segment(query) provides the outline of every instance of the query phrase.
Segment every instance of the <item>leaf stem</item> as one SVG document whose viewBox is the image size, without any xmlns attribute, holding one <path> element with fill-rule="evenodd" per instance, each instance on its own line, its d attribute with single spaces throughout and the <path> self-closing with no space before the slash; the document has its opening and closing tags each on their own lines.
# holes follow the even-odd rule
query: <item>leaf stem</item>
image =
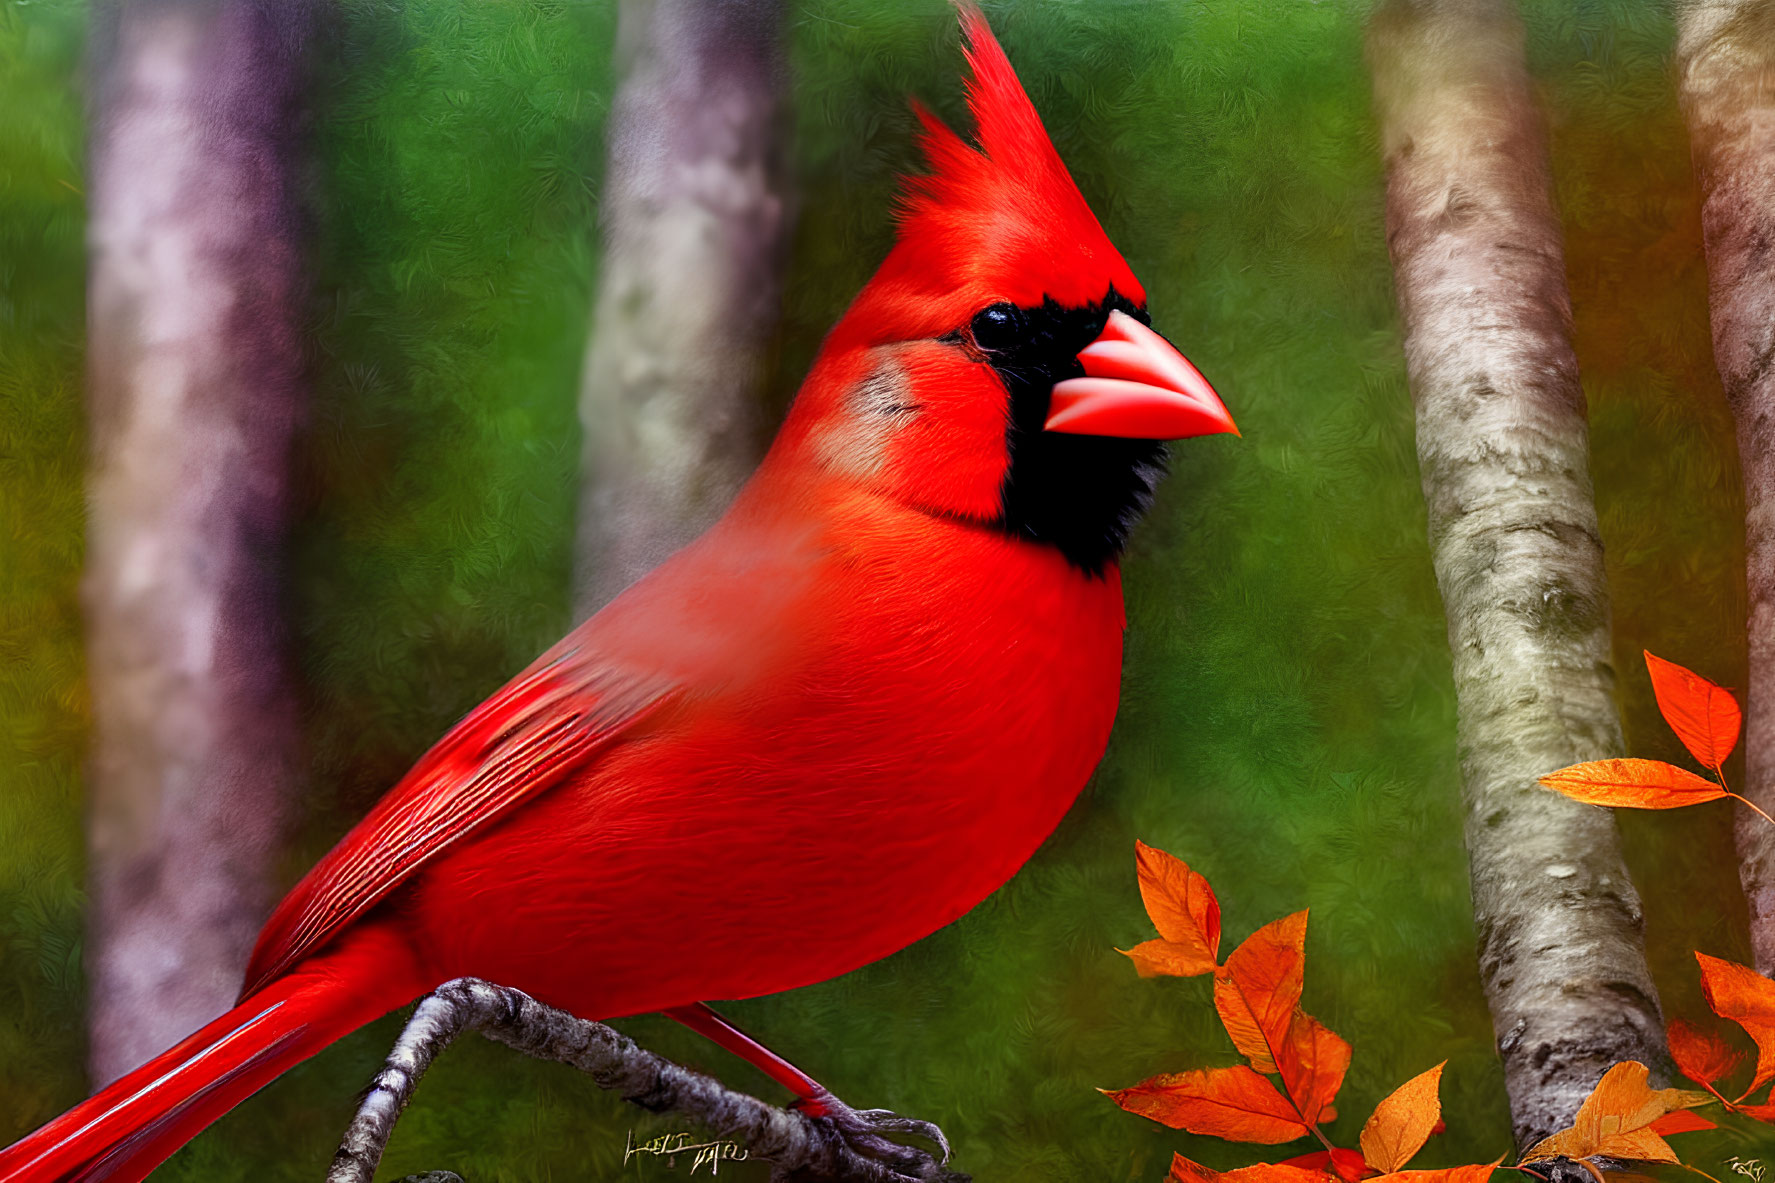
<svg viewBox="0 0 1775 1183">
<path fill-rule="evenodd" d="M 1771 817 L 1768 813 L 1749 800 L 1726 789 L 1726 796 L 1738 801 L 1752 810 L 1772 825 L 1775 825 L 1775 817 Z"/>
<path fill-rule="evenodd" d="M 1726 796 L 1739 802 L 1751 809 L 1771 824 L 1775 826 L 1775 817 L 1771 817 L 1768 813 L 1746 798 L 1731 791 L 1724 776 L 1723 769 L 1723 764 L 1713 766 L 1714 774 Z"/>
<path fill-rule="evenodd" d="M 1721 1183 L 1718 1179 L 1704 1171 L 1687 1163 L 1679 1161 L 1674 1164 L 1701 1176 L 1711 1181 L 1711 1183 Z"/>
</svg>

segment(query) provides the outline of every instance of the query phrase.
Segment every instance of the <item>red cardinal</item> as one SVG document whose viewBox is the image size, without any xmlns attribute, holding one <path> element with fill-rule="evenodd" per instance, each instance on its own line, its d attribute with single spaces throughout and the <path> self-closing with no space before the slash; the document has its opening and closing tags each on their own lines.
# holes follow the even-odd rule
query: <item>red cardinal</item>
<svg viewBox="0 0 1775 1183">
<path fill-rule="evenodd" d="M 1117 559 L 1164 466 L 1164 440 L 1235 429 L 1225 408 L 1195 368 L 1147 326 L 1143 290 L 1080 196 L 982 16 L 964 10 L 977 150 L 920 109 L 930 174 L 910 181 L 893 250 L 826 341 L 763 465 L 719 524 L 573 632 L 455 727 L 289 894 L 263 929 L 233 1011 L 0 1154 L 0 1181 L 137 1180 L 219 1116 L 298 1061 L 451 978 L 485 977 L 587 1018 L 665 1010 L 716 1035 L 720 1022 L 697 1003 L 780 992 L 840 975 L 895 952 L 961 916 L 1009 878 L 1057 825 L 1101 757 L 1117 707 L 1124 613 Z"/>
</svg>

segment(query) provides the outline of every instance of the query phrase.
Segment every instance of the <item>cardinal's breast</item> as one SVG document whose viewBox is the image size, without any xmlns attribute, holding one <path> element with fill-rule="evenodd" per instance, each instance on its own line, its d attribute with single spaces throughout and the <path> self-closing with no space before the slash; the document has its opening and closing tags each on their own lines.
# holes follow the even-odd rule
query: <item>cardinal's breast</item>
<svg viewBox="0 0 1775 1183">
<path fill-rule="evenodd" d="M 465 923 L 432 939 L 447 952 L 437 972 L 494 976 L 582 1013 L 612 1016 L 707 999 L 746 997 L 824 980 L 890 954 L 961 916 L 1013 875 L 1057 825 L 1101 758 L 1117 708 L 1123 623 L 1119 575 L 1084 576 L 1055 552 L 977 524 L 945 519 L 841 490 L 796 530 L 733 528 L 752 543 L 682 558 L 678 575 L 665 570 L 645 609 L 605 631 L 635 661 L 657 633 L 655 656 L 695 685 L 685 704 L 464 855 L 437 882 L 489 885 L 456 911 L 493 916 L 506 909 L 504 924 Z M 511 908 L 534 938 L 512 952 Z"/>
</svg>

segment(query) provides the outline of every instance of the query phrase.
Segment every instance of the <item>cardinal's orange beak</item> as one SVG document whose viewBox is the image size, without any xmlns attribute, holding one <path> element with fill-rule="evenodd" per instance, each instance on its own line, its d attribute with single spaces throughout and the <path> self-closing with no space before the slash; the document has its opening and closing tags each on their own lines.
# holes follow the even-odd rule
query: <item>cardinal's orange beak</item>
<svg viewBox="0 0 1775 1183">
<path fill-rule="evenodd" d="M 1064 380 L 1054 385 L 1046 430 L 1066 433 L 1160 440 L 1178 439 L 1216 433 L 1239 434 L 1224 404 L 1201 373 L 1161 336 L 1121 310 L 1111 310 L 1104 331 L 1077 356 L 1088 376 Z"/>
</svg>

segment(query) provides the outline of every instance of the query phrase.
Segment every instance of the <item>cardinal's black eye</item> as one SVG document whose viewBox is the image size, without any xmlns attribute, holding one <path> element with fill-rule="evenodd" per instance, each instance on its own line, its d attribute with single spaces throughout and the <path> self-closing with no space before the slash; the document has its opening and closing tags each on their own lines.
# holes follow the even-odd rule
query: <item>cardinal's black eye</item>
<svg viewBox="0 0 1775 1183">
<path fill-rule="evenodd" d="M 996 303 L 976 313 L 970 324 L 970 331 L 976 345 L 987 351 L 999 352 L 1013 349 L 1025 340 L 1027 328 L 1023 313 L 1014 305 L 1007 303 Z"/>
</svg>

